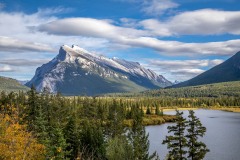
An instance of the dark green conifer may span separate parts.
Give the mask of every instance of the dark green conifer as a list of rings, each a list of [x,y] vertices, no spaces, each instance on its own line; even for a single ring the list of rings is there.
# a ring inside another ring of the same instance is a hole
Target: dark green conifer
[[[176,114],[177,118],[176,125],[168,126],[168,133],[172,133],[174,135],[166,136],[166,138],[163,142],[163,144],[167,144],[167,148],[169,149],[168,158],[168,160],[186,160],[185,154],[187,153],[186,149],[187,145],[187,140],[184,135],[184,133],[186,126],[186,120],[187,119],[183,118],[183,112],[178,112],[180,111],[176,110]]]
[[[80,141],[79,134],[77,129],[76,120],[75,116],[74,115],[70,117],[69,117],[68,121],[64,129],[64,136],[66,140],[67,145],[66,150],[67,150],[69,154],[67,155],[67,159],[68,158],[72,160],[76,159],[77,158],[80,145]]]
[[[146,114],[150,115],[151,113],[150,107],[148,105],[146,112]]]
[[[143,160],[147,160],[156,159],[157,157],[156,152],[154,152],[151,156],[149,153],[149,142],[148,138],[149,134],[147,134],[143,125],[142,122],[143,121],[142,112],[138,107],[134,107],[133,109],[132,107],[133,117],[133,125],[129,132],[128,137],[133,149],[133,159]]]
[[[190,110],[189,113],[188,127],[187,128],[188,133],[186,136],[188,140],[188,149],[189,147],[188,154],[188,158],[190,158],[192,160],[201,160],[205,157],[206,153],[210,151],[203,142],[199,141],[198,140],[199,137],[203,137],[206,131],[206,127],[203,126],[199,119],[195,116],[195,112],[192,110]]]

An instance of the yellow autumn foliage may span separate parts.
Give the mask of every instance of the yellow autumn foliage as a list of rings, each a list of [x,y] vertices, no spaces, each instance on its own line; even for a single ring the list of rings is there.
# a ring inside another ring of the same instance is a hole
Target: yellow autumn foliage
[[[36,138],[33,137],[32,133],[28,132],[27,131],[26,125],[19,124],[18,119],[19,121],[19,118],[16,110],[14,109],[13,108],[11,115],[5,114],[0,113],[0,159],[7,160],[40,160],[45,159],[44,155],[45,153],[45,149],[44,145],[38,143]]]

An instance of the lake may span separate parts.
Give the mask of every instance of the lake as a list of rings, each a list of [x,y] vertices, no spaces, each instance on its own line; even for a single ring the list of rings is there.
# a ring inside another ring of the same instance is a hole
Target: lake
[[[220,111],[216,110],[206,110],[200,109],[195,111],[195,115],[200,119],[202,123],[207,129],[205,136],[201,139],[207,146],[211,150],[206,155],[204,159],[207,160],[236,160],[240,159],[240,113],[236,113]],[[157,151],[161,159],[163,160],[165,156],[168,152],[167,150],[167,146],[161,144],[163,140],[168,134],[167,126],[174,124],[172,123],[166,123],[166,124],[154,126],[146,126],[146,130],[149,134],[150,148],[150,152]],[[175,110],[170,112],[166,112],[163,114],[175,114]],[[188,117],[188,111],[184,111],[184,117]]]

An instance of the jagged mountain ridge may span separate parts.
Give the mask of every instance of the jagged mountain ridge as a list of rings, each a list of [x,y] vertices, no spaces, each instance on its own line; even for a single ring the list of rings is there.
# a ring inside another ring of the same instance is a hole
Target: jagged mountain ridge
[[[54,59],[38,68],[37,69],[34,77],[25,85],[29,86],[34,85],[38,91],[42,91],[44,87],[48,88],[52,93],[60,92],[66,95],[93,95],[105,93],[122,92],[127,92],[142,91],[148,89],[154,89],[162,87],[170,86],[172,82],[170,82],[162,76],[157,74],[149,69],[146,69],[137,62],[132,62],[121,59],[115,58],[109,58],[91,53],[75,45],[71,47],[64,45],[60,49],[58,55]]]
[[[208,84],[223,82],[238,81],[240,81],[240,52],[237,52],[237,53],[224,62],[218,65],[199,75],[187,81],[171,86],[172,87],[176,87],[174,88],[181,87],[192,86]]]

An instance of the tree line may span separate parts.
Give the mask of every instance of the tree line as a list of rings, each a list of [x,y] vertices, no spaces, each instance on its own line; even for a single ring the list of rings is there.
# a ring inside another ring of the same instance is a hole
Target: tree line
[[[160,116],[163,114],[161,110],[161,100],[145,98],[131,99],[133,98],[83,97],[64,97],[59,94],[49,94],[47,90],[38,94],[33,86],[26,94],[22,92],[5,94],[3,91],[0,95],[0,132],[1,136],[0,141],[0,159],[11,159],[13,155],[17,159],[24,159],[23,157],[30,159],[86,159],[119,160],[123,159],[134,160],[144,160],[159,159],[158,155],[154,151],[153,155],[149,153],[149,144],[148,135],[143,124],[143,119],[146,114],[155,114]],[[127,126],[123,123],[126,119],[132,122],[132,126]],[[170,149],[168,157],[172,158],[172,154]],[[180,115],[177,115],[177,124],[180,119]],[[7,148],[11,143],[12,149]],[[151,112],[154,107],[155,113]],[[169,101],[165,99],[164,103]],[[5,152],[7,150],[10,152]]]
[[[127,103],[119,99],[102,99],[90,97],[82,97],[68,98],[64,97],[59,94],[55,95],[50,94],[46,91],[40,94],[33,88],[25,94],[23,93],[16,94],[16,93],[5,94],[3,91],[0,96],[0,104],[1,108],[0,113],[1,124],[0,129],[0,134],[6,135],[8,130],[16,124],[23,130],[19,137],[27,142],[18,147],[18,142],[12,152],[7,153],[3,150],[0,150],[0,159],[11,159],[11,153],[16,153],[15,159],[21,159],[23,155],[29,159],[35,159],[38,154],[40,159],[98,159],[103,160],[128,159],[132,160],[139,159],[145,160],[149,159],[158,159],[156,152],[152,154],[148,153],[149,145],[148,135],[142,123],[144,114],[141,108],[136,104],[125,105]],[[9,136],[0,140],[0,148],[11,143],[11,139],[8,140]],[[132,126],[128,127],[123,124],[125,119],[132,119]],[[14,132],[21,132],[15,128]],[[10,118],[14,123],[7,121]],[[12,139],[16,140],[14,134]]]

